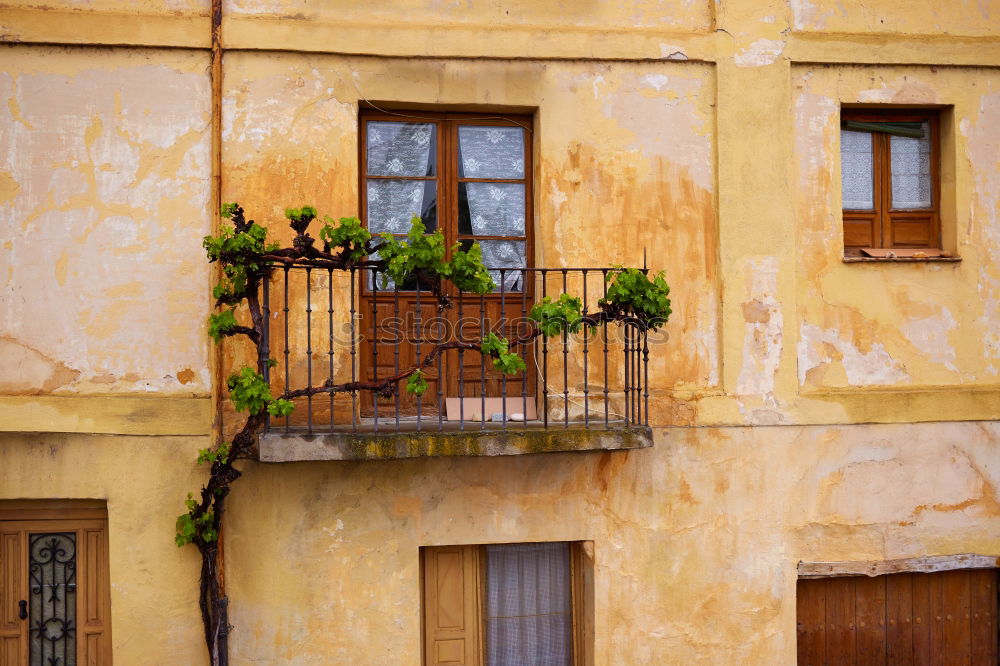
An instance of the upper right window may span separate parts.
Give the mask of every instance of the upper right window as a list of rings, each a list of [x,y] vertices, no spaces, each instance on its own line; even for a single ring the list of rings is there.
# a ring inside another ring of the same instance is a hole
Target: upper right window
[[[941,254],[939,165],[940,161],[939,116],[936,110],[907,109],[902,110],[844,109],[841,115],[841,158],[844,243],[846,256],[937,256]]]

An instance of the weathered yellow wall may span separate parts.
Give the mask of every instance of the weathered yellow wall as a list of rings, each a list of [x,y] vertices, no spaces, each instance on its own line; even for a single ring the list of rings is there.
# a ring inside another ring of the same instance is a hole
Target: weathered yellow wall
[[[801,66],[793,69],[798,237],[799,306],[797,356],[799,379],[804,391],[867,387],[931,386],[997,386],[1000,369],[1000,222],[997,192],[1000,179],[1000,77],[995,70],[965,69],[842,67],[820,68]],[[892,267],[843,264],[838,244],[842,234],[840,223],[839,118],[840,104],[881,103],[952,106],[944,117],[946,137],[942,152],[954,173],[942,183],[942,225],[956,238],[950,248],[963,258],[959,264],[912,264]]]
[[[0,255],[2,296],[10,314],[0,320],[0,354],[11,369],[0,378],[0,395],[155,392],[161,394],[206,395],[210,387],[209,345],[198,325],[207,315],[205,296],[210,270],[202,258],[201,237],[209,231],[210,105],[206,55],[193,52],[68,49],[30,46],[4,48],[0,90],[5,112],[0,119],[0,210],[5,224]]]
[[[300,463],[254,467],[232,497],[227,549],[227,576],[234,599],[234,662],[239,663],[302,663],[419,664],[420,638],[418,550],[419,546],[545,540],[594,540],[596,656],[597,664],[795,664],[795,563],[805,561],[886,559],[964,552],[996,553],[1000,547],[1000,477],[995,463],[1000,432],[995,423],[849,427],[672,429],[658,431],[654,448],[639,451],[490,458],[330,464]]]
[[[795,30],[841,33],[872,33],[981,36],[997,36],[1000,32],[1000,3],[995,0],[950,0],[946,2],[931,0],[910,0],[903,2],[887,0],[792,0]]]
[[[243,201],[252,217],[280,230],[282,207],[308,203],[335,217],[357,212],[357,112],[362,101],[526,112],[534,116],[537,265],[639,263],[643,245],[675,289],[669,340],[652,350],[654,448],[637,452],[344,464],[251,465],[235,487],[226,534],[227,576],[233,601],[233,663],[419,663],[418,548],[426,545],[560,539],[592,539],[596,551],[596,663],[793,663],[795,644],[795,564],[800,560],[860,560],[971,552],[1000,555],[997,452],[1000,448],[1000,261],[1000,77],[1000,7],[990,1],[950,3],[785,1],[518,3],[309,4],[239,0],[223,11],[224,70],[222,155],[223,199]],[[0,12],[0,58],[0,360],[0,430],[78,434],[4,435],[0,442],[0,498],[105,497],[110,511],[114,654],[118,663],[202,663],[194,549],[173,547],[173,519],[202,476],[192,459],[211,440],[213,360],[201,325],[210,308],[211,272],[202,259],[200,237],[212,229],[208,2],[19,3]],[[945,225],[960,264],[845,264],[841,262],[837,107],[848,102],[944,105]],[[40,43],[135,45],[60,48]],[[225,362],[245,357],[230,345]]]
[[[106,500],[108,513],[111,592],[111,621],[115,663],[125,666],[133,664],[198,664],[204,661],[203,632],[198,611],[198,575],[201,563],[195,548],[178,549],[173,541],[174,523],[187,489],[196,489],[203,476],[193,462],[199,448],[207,445],[208,437],[130,437],[48,433],[44,434],[0,434],[0,499],[23,499],[82,498]]]

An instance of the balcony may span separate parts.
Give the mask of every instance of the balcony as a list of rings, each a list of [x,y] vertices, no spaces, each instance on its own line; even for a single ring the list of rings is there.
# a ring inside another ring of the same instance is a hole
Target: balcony
[[[545,452],[645,448],[653,443],[648,421],[650,333],[638,318],[608,318],[597,303],[607,289],[611,268],[490,268],[497,290],[484,296],[453,290],[439,295],[418,278],[397,286],[372,266],[344,270],[296,265],[273,265],[260,298],[265,322],[261,355],[278,361],[265,375],[275,395],[285,393],[297,406],[290,416],[268,420],[260,440],[260,461],[356,460],[465,455],[507,455]],[[544,336],[529,315],[532,304],[566,294],[581,299],[584,318],[579,332]],[[510,340],[510,351],[520,358],[515,371],[501,372],[492,357],[481,353],[480,343],[491,333]],[[404,376],[419,367],[419,382]]]

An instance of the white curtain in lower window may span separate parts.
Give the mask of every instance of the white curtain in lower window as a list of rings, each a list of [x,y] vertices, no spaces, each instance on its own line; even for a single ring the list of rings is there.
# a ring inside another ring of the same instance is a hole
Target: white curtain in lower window
[[[509,544],[487,546],[487,583],[485,616],[486,626],[486,653],[488,666],[569,666],[572,662],[572,616],[570,554],[568,542],[550,543]]]

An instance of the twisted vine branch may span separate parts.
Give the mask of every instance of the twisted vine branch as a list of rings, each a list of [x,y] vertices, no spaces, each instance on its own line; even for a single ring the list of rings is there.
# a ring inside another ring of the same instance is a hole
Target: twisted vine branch
[[[490,333],[477,343],[454,340],[437,344],[410,368],[382,380],[334,383],[331,377],[323,385],[285,391],[275,398],[264,379],[266,369],[274,364],[268,355],[264,316],[258,296],[272,266],[299,266],[338,270],[376,269],[387,273],[399,285],[412,275],[429,285],[441,311],[452,304],[442,285],[446,278],[460,290],[484,294],[492,292],[496,286],[482,262],[478,243],[466,251],[453,247],[451,261],[446,261],[441,233],[427,234],[419,218],[414,218],[408,244],[385,235],[377,242],[356,218],[342,218],[336,227],[328,217],[320,233],[324,247],[320,250],[307,231],[317,212],[309,206],[284,211],[296,234],[289,248],[266,244],[267,230],[246,218],[242,206],[224,203],[221,215],[233,221],[233,226],[203,240],[210,261],[222,264],[223,279],[213,291],[216,308],[230,308],[210,315],[209,332],[216,340],[244,335],[257,349],[255,368],[246,367],[230,376],[226,386],[237,410],[249,413],[233,440],[199,452],[198,463],[210,463],[209,477],[196,499],[189,493],[185,512],[177,518],[177,546],[194,543],[201,556],[199,603],[206,644],[213,666],[228,665],[228,601],[223,588],[219,543],[226,502],[232,483],[242,476],[235,463],[251,459],[267,414],[286,417],[294,408],[293,399],[312,395],[368,391],[381,394],[398,391],[399,382],[408,379],[407,390],[419,394],[427,387],[419,372],[448,350],[476,351],[493,359],[495,367],[509,373],[524,368],[523,360],[509,349],[529,344],[540,336],[551,336],[613,322],[630,322],[652,330],[665,323],[670,313],[669,289],[661,274],[651,280],[637,269],[618,269],[597,313],[582,315],[580,300],[563,293],[555,303],[546,298],[531,309],[532,329],[509,340]],[[236,308],[245,301],[251,325],[238,323]]]

